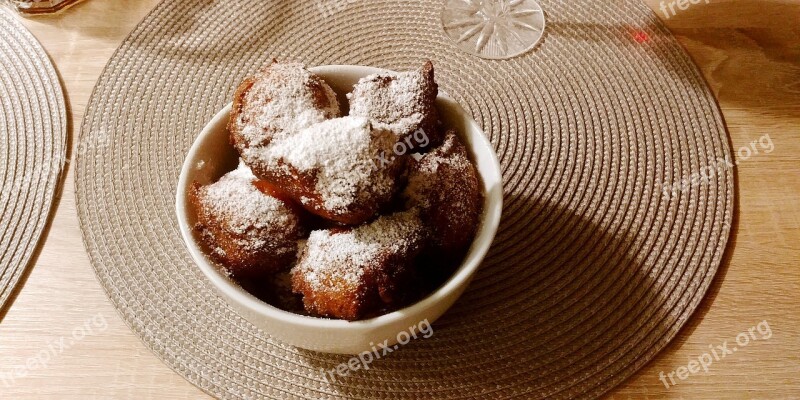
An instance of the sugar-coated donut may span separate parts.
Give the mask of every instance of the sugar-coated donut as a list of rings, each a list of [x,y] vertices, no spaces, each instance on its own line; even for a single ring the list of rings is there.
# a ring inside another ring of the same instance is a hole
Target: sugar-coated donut
[[[449,259],[461,257],[474,238],[482,211],[483,196],[481,191],[479,178],[475,167],[470,160],[466,149],[453,130],[446,132],[442,145],[423,155],[418,161],[414,160],[409,163],[408,184],[403,193],[406,204],[412,208],[418,208],[423,219],[431,231],[431,244],[438,256]]]
[[[380,217],[372,223],[353,228],[313,231],[309,238],[301,248],[297,264],[291,271],[292,287],[294,292],[301,294],[306,311],[313,315],[351,320],[362,318],[372,312],[392,307],[402,302],[404,294],[409,293],[408,286],[413,280],[413,261],[422,249],[424,230],[415,210]]]
[[[240,152],[249,147],[267,146],[272,142],[292,135],[307,127],[330,118],[340,117],[341,113],[336,94],[323,79],[307,70],[302,64],[272,62],[253,76],[244,80],[235,93],[228,126],[232,143]]]
[[[438,125],[438,113],[435,103],[438,92],[438,86],[435,81],[433,64],[429,60],[419,69],[400,73],[371,75],[361,79],[354,87],[352,92],[348,94],[350,105],[350,115],[369,118],[377,128],[383,128],[391,131],[397,136],[399,141],[416,150],[437,146],[441,142],[442,138]]]
[[[393,149],[396,139],[391,132],[374,129],[368,119],[348,116],[329,120],[313,125],[295,134],[275,142],[266,147],[245,149],[242,154],[257,176],[280,187],[311,212],[329,220],[345,224],[359,224],[373,217],[383,205],[389,202],[398,190],[398,178],[404,166],[405,158],[394,155]]]
[[[263,182],[259,182],[249,169],[242,164],[239,168],[227,174],[213,184],[202,186],[195,182],[189,194],[190,199],[197,213],[197,221],[195,228],[215,259],[221,263],[229,274],[238,277],[258,277],[286,269],[295,259],[298,239],[305,233],[301,222],[302,216],[297,207],[276,195],[275,189]]]

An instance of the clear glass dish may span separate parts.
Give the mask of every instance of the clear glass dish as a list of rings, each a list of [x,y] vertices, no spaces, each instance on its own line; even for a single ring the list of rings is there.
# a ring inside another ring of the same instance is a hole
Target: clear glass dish
[[[522,54],[532,49],[542,37],[545,27],[545,16],[539,4],[533,0],[445,0],[441,16],[441,22],[445,32],[461,50],[479,57],[490,59],[508,59]]]

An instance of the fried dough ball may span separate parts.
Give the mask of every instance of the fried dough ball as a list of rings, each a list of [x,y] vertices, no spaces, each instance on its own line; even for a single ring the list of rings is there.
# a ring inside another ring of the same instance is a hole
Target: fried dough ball
[[[408,185],[402,194],[407,206],[419,209],[422,218],[431,231],[431,244],[437,255],[447,259],[455,259],[462,256],[474,238],[482,211],[483,195],[478,175],[475,167],[470,160],[466,149],[454,131],[450,130],[445,135],[443,144],[409,164],[408,175]]]
[[[438,128],[438,113],[435,103],[438,92],[438,86],[435,81],[433,64],[429,61],[417,70],[393,74],[374,74],[361,79],[354,87],[353,91],[347,95],[350,103],[350,115],[370,118],[376,127],[392,131],[401,142],[416,150],[437,146],[443,138]]]
[[[275,141],[294,134],[307,127],[330,118],[340,117],[341,113],[336,94],[324,80],[308,71],[302,64],[292,63],[282,64],[273,61],[253,76],[244,80],[235,93],[228,127],[230,132],[231,142],[240,153],[245,149],[251,147],[266,146]]]
[[[298,241],[305,232],[300,220],[302,216],[296,206],[280,198],[276,189],[264,182],[259,182],[249,169],[241,163],[239,168],[223,176],[218,182],[205,186],[194,183],[190,192],[190,200],[197,213],[197,222],[195,228],[204,242],[211,250],[211,255],[224,266],[230,275],[249,278],[262,276],[286,269],[295,259]]]
[[[313,315],[351,320],[356,320],[377,311],[395,306],[403,302],[409,285],[413,280],[413,262],[422,249],[424,230],[416,211],[408,211],[378,218],[373,222],[356,228],[313,231],[309,238],[301,248],[296,266],[291,270],[292,288],[294,292],[302,295],[305,310]]]
[[[384,130],[374,130],[367,119],[349,116],[321,122],[263,148],[247,148],[243,154],[257,176],[280,187],[310,212],[332,221],[353,225],[365,222],[374,216],[383,205],[387,204],[398,190],[398,179],[404,168],[405,158],[395,156],[392,149],[396,139],[392,133]]]

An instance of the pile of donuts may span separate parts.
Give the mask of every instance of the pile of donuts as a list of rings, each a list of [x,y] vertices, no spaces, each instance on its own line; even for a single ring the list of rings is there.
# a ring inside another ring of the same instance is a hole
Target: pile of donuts
[[[360,80],[342,102],[350,103],[344,114],[338,96],[322,78],[310,72],[302,64],[273,62],[242,82],[235,93],[228,126],[231,142],[240,155],[240,166],[208,186],[193,182],[189,196],[197,217],[194,229],[212,257],[230,277],[249,286],[270,285],[275,276],[285,276],[288,289],[308,315],[349,320],[367,319],[412,303],[444,281],[458,265],[473,241],[482,211],[483,197],[478,173],[457,133],[442,127],[435,104],[438,90],[431,61],[413,71],[370,75]]]

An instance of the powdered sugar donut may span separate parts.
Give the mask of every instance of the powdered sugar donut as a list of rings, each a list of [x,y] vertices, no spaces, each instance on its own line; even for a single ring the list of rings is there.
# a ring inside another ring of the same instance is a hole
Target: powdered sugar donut
[[[409,207],[419,209],[423,219],[431,231],[431,244],[438,257],[453,259],[461,257],[474,238],[482,210],[482,196],[478,174],[468,155],[467,151],[453,130],[446,132],[443,144],[409,165],[408,184],[403,193],[406,203]]]
[[[194,184],[189,195],[191,201],[197,212],[197,223],[195,227],[204,242],[211,250],[211,255],[224,265],[229,274],[239,277],[255,277],[262,276],[285,269],[294,261],[297,248],[297,241],[305,233],[301,221],[301,213],[297,207],[276,195],[277,191],[264,182],[259,182],[245,165],[241,164],[239,168],[227,174],[215,183],[205,186]]]
[[[341,113],[336,94],[324,80],[308,71],[302,64],[273,62],[265,67],[255,75],[244,80],[235,93],[228,127],[230,132],[232,144],[241,152],[246,148],[263,146],[292,135],[307,127],[331,118],[339,117]]]
[[[270,146],[245,149],[242,154],[258,177],[278,185],[309,211],[326,219],[345,224],[359,224],[372,218],[383,205],[387,204],[398,190],[398,177],[404,166],[405,158],[394,155],[393,146],[396,142],[395,136],[389,131],[373,128],[368,119],[348,116],[329,120],[313,125],[295,134],[273,142]]]
[[[392,131],[399,140],[411,148],[418,149],[437,146],[441,141],[442,137],[438,127],[438,114],[435,103],[438,92],[438,86],[435,81],[433,64],[429,61],[417,70],[399,73],[371,75],[361,79],[347,96],[350,103],[350,115],[369,118],[376,127]]]
[[[413,280],[413,262],[421,250],[425,231],[415,210],[381,217],[371,223],[356,228],[313,231],[301,249],[297,264],[291,271],[292,287],[294,292],[302,295],[306,311],[314,315],[354,320],[384,308],[390,308],[403,302],[405,294],[411,294],[407,287]]]

